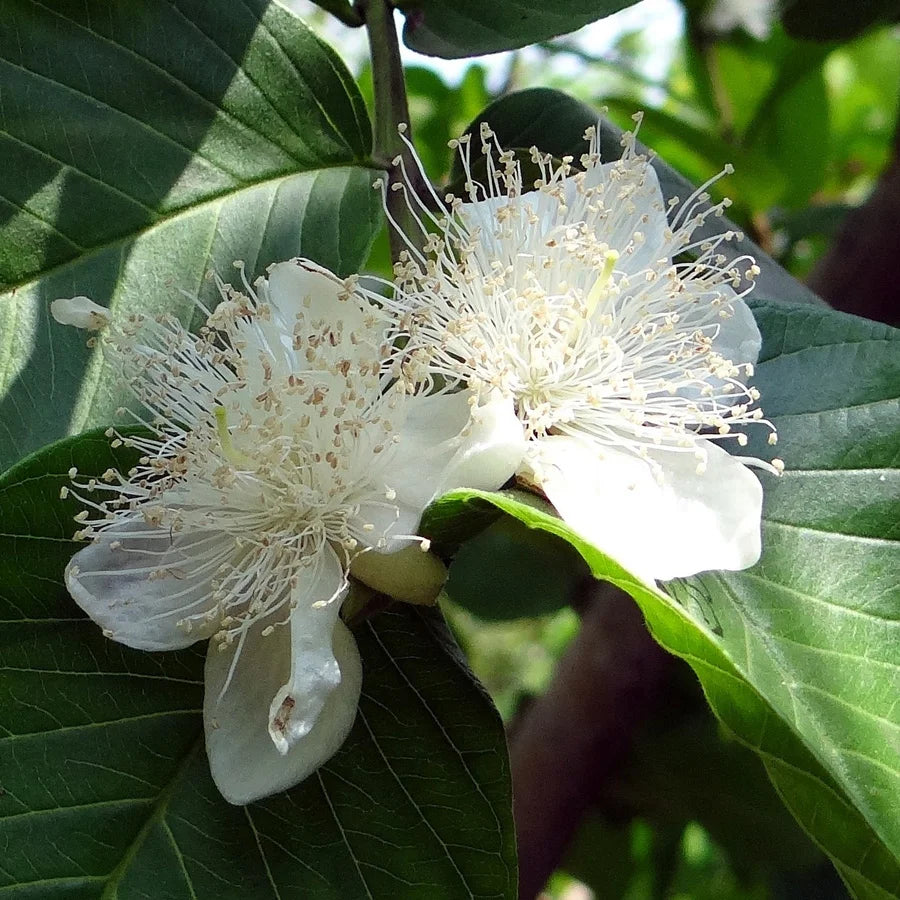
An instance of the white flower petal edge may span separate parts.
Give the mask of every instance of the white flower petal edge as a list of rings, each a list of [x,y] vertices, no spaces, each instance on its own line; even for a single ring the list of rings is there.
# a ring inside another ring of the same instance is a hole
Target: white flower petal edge
[[[698,474],[693,452],[649,451],[652,464],[629,453],[606,448],[598,461],[595,447],[575,437],[551,436],[533,444],[527,459],[525,474],[536,481],[569,527],[644,581],[666,580],[712,569],[742,570],[759,560],[762,487],[757,477],[736,459],[714,444],[706,443],[706,472]]]
[[[479,404],[471,391],[462,391],[452,394],[440,394],[423,397],[411,408],[399,437],[396,460],[406,477],[397,490],[399,500],[421,509],[438,496],[456,488],[495,490],[515,474],[525,453],[527,442],[511,401],[498,395]]]
[[[166,531],[148,527],[142,517],[123,519],[115,530],[108,529],[100,533],[97,541],[77,553],[66,568],[65,581],[71,596],[109,638],[136,649],[158,651],[182,649],[201,639],[210,637],[220,628],[218,616],[207,618],[214,605],[211,581],[213,572],[201,564],[204,554],[215,556],[227,546],[227,538],[214,532],[172,536]],[[186,614],[195,616],[196,626],[189,632],[182,626]],[[155,572],[176,572],[179,578],[148,577]]]
[[[762,339],[757,323],[747,303],[735,294],[730,300],[732,315],[719,322],[719,330],[712,339],[712,350],[746,371],[748,365],[756,364],[762,344]],[[727,286],[722,286],[723,294],[727,293]]]
[[[503,441],[499,406],[470,407],[467,397],[427,397],[403,371],[404,353],[397,348],[398,325],[353,278],[343,280],[305,259],[272,266],[269,276],[239,290],[219,282],[223,299],[196,336],[171,316],[131,318],[106,332],[102,345],[150,417],[134,416],[148,432],[128,437],[110,429],[109,436],[141,451],[139,463],[125,475],[110,469],[101,478],[75,479],[71,490],[86,507],[76,517],[91,545],[77,553],[67,569],[66,582],[75,600],[111,638],[143,650],[177,649],[209,636],[205,709],[208,754],[217,785],[227,799],[241,804],[297,783],[337,750],[352,725],[360,687],[360,664],[353,639],[338,618],[351,564],[360,554],[385,554],[428,543],[414,533],[426,503],[464,478],[472,455],[490,455]],[[525,445],[508,403],[501,407],[514,424],[517,449],[496,451],[474,486],[496,488],[514,472]],[[442,446],[434,452],[428,440],[440,430]]]
[[[341,564],[333,550],[324,547],[295,589],[289,629],[277,627],[277,621],[262,621],[245,632],[235,645],[212,648],[206,659],[204,717],[207,750],[212,776],[221,793],[230,803],[245,804],[288,788],[307,777],[338,750],[353,725],[362,682],[362,667],[353,635],[337,617],[346,588]]]
[[[213,779],[225,799],[234,804],[245,804],[287,789],[309,776],[340,748],[353,726],[362,682],[362,666],[353,635],[335,615],[339,602],[315,611],[319,622],[308,623],[322,639],[315,649],[316,664],[310,661],[307,642],[295,643],[296,629],[292,621],[291,633],[281,627],[264,636],[268,623],[262,621],[246,632],[240,657],[234,647],[208,654],[205,673],[206,687],[204,714],[207,753]],[[281,699],[276,709],[269,706],[273,696]],[[323,630],[328,620],[333,623],[326,636]],[[303,703],[305,715],[298,710]],[[271,740],[273,731],[279,740]]]
[[[267,704],[273,690],[277,690],[285,676],[283,661],[290,657],[290,641],[277,630],[277,641],[270,643],[271,637],[261,637],[262,624],[250,630],[244,646],[248,657],[258,664],[238,664],[228,689],[218,703],[216,689],[227,675],[232,655],[208,655],[205,673],[207,688],[204,704],[204,717],[207,753],[214,782],[225,799],[232,804],[243,805],[291,788],[311,775],[337,752],[346,739],[354,723],[362,682],[362,666],[353,635],[341,621],[336,621],[332,638],[332,651],[341,676],[339,685],[328,694],[313,727],[291,751],[283,755],[277,750],[268,733]]]

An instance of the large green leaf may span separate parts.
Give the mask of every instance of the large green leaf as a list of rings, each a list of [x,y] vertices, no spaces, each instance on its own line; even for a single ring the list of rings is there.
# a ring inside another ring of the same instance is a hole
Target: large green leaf
[[[54,0],[0,0],[0,365],[0,469],[48,441],[105,421],[123,399],[118,387],[110,384],[99,356],[85,349],[84,335],[53,323],[47,312],[54,298],[84,293],[123,316],[134,310],[167,309],[187,319],[195,308],[183,292],[213,303],[216,290],[204,276],[213,268],[229,281],[235,259],[244,260],[251,278],[274,261],[302,254],[347,275],[362,263],[380,220],[380,201],[371,188],[369,121],[359,92],[337,56],[283,8],[266,0],[220,3],[209,0]]]
[[[559,91],[546,88],[534,88],[504,96],[486,109],[466,130],[477,133],[480,122],[486,121],[498,136],[500,144],[506,148],[526,148],[533,145],[558,157],[572,155],[576,160],[588,149],[583,137],[586,127],[598,124],[598,113],[579,101]],[[757,245],[744,235],[728,244],[734,255],[747,254],[753,256],[761,270],[754,291],[757,298],[822,304],[821,300],[806,287],[794,279]],[[680,197],[683,201],[694,192],[694,186],[657,156],[653,163],[665,198]],[[604,119],[600,124],[601,155],[605,161],[616,159],[621,153],[620,139],[622,131]],[[730,230],[740,232],[739,227],[723,217],[712,217],[696,231],[697,238],[704,238]],[[729,160],[721,159],[718,164],[724,165]],[[460,175],[461,168],[453,174]]]
[[[435,540],[459,541],[472,504],[479,513],[473,527],[484,525],[486,504],[570,542],[586,560],[596,576],[615,582],[637,599],[657,640],[694,667],[714,710],[731,730],[760,754],[775,785],[794,815],[831,857],[858,897],[900,897],[900,819],[896,814],[900,788],[900,618],[900,533],[897,528],[900,508],[900,330],[808,306],[767,304],[756,310],[765,341],[756,375],[767,413],[778,428],[788,471],[780,480],[765,475],[764,552],[761,562],[746,572],[704,575],[670,585],[671,595],[645,587],[534,502],[515,495],[458,491],[438,501],[427,514],[425,527]],[[771,451],[761,442],[747,450],[762,456]]]
[[[822,311],[763,306],[755,311],[765,340],[755,381],[763,394],[764,407],[779,429],[779,453],[787,460],[788,470],[780,480],[765,476],[764,553],[761,563],[748,571],[700,576],[692,580],[691,591],[712,605],[737,664],[826,765],[887,846],[900,858],[900,707],[900,443],[900,330],[848,316]],[[761,446],[749,450],[763,455]]]
[[[437,613],[410,608],[377,616],[356,631],[364,666],[363,697],[354,729],[340,753],[298,788],[245,808],[229,806],[212,785],[203,748],[201,714],[203,653],[196,649],[162,655],[132,651],[103,638],[98,628],[81,615],[61,584],[62,568],[76,546],[70,539],[75,503],[58,499],[71,465],[88,474],[118,463],[101,433],[63,441],[23,461],[0,479],[0,873],[0,893],[9,897],[236,898],[275,896],[286,898],[510,898],[515,896],[515,857],[508,764],[500,718],[463,662]]]
[[[549,4],[540,0],[401,0],[396,4],[406,16],[403,39],[410,48],[424,54],[446,58],[460,58],[513,49],[577,30],[583,26],[633,4],[637,0],[562,0]]]

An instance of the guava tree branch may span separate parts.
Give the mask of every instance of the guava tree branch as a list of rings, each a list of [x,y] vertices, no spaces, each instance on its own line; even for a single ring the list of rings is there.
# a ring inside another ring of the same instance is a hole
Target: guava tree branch
[[[654,708],[673,660],[651,639],[639,609],[628,595],[607,583],[593,583],[587,588],[581,630],[558,664],[550,689],[530,706],[511,728],[510,748],[519,861],[519,900],[532,900],[558,866],[583,817],[605,783],[627,757],[634,737]]]
[[[402,183],[399,169],[390,163],[399,156],[403,159],[414,190],[422,197],[426,196],[425,184],[420,184],[419,169],[407,146],[400,138],[399,126],[407,127],[407,136],[411,141],[410,120],[404,73],[400,55],[398,38],[393,16],[395,6],[388,0],[358,0],[354,8],[365,22],[370,48],[374,92],[373,156],[376,161],[385,165],[389,172],[386,202],[389,213],[405,234],[415,239],[420,230],[412,219],[403,190],[392,190],[392,185]],[[392,258],[395,262],[406,244],[395,230],[391,228],[390,240]]]
[[[897,237],[900,232],[900,120],[893,139],[892,157],[867,201],[863,205],[849,213],[827,253],[819,262],[809,278],[809,286],[834,307],[848,312],[894,324],[900,323],[900,256]]]

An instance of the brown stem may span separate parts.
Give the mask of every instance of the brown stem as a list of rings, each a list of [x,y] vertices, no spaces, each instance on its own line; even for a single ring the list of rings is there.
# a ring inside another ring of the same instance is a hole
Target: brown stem
[[[533,900],[559,864],[575,832],[601,786],[626,758],[634,737],[652,709],[672,661],[648,634],[642,615],[630,597],[605,582],[595,584],[585,608],[581,630],[559,663],[549,690],[535,701],[515,724],[509,737],[520,870],[519,899]]]

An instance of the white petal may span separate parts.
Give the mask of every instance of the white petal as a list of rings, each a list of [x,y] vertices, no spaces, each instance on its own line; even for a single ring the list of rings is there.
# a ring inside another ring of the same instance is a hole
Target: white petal
[[[646,580],[666,580],[715,569],[741,570],[757,562],[760,552],[761,484],[753,473],[725,451],[708,441],[699,442],[708,455],[705,474],[696,474],[697,461],[692,452],[651,451],[651,455],[663,468],[663,483],[657,481],[650,466],[634,455],[606,448],[601,451],[574,437],[552,436],[534,443],[526,471],[542,488],[563,519],[576,532],[634,574]]]
[[[107,309],[95,303],[86,296],[78,296],[71,298],[62,298],[52,301],[50,307],[51,314],[58,323],[92,331],[100,330],[107,325],[110,319],[110,313]]]
[[[748,363],[752,364],[757,361],[762,342],[761,335],[749,306],[727,285],[719,285],[716,290],[726,297],[733,308],[733,315],[717,320],[719,327],[711,345],[713,351],[737,366],[743,366]],[[735,391],[729,395],[722,391],[728,381],[709,373],[704,380],[706,386],[719,395],[719,402],[732,405],[747,402],[747,397],[742,391]],[[680,397],[705,404],[705,395],[701,386],[687,385],[679,388],[677,392]],[[692,287],[691,282],[684,282],[689,293]],[[743,380],[745,376],[742,368],[739,378]]]
[[[212,533],[183,534],[172,537],[167,529],[153,529],[140,518],[125,522],[112,533],[102,532],[99,540],[75,554],[65,571],[66,585],[75,601],[110,638],[133,648],[154,651],[180,649],[209,636],[218,628],[218,621],[205,619],[205,614],[212,608],[210,580],[215,573],[216,565],[201,568],[204,561],[228,550],[231,540]],[[190,628],[178,622],[192,616]],[[110,544],[120,540],[121,546],[113,550]],[[149,578],[154,571],[166,574]]]
[[[207,658],[204,712],[207,751],[213,778],[226,800],[241,805],[286,789],[305,779],[337,751],[353,726],[362,680],[361,664],[354,637],[337,617],[344,590],[344,574],[333,551],[326,547],[297,587],[289,624],[274,626],[272,633],[262,634],[274,622],[265,620],[254,625],[238,642],[221,652],[211,643]],[[280,619],[284,612],[275,612],[271,618]]]
[[[658,270],[660,258],[672,262],[666,236],[669,228],[665,201],[656,172],[649,163],[645,164],[639,181],[628,199],[635,207],[635,213],[619,214],[613,203],[622,185],[636,180],[633,173],[627,179],[611,178],[611,172],[620,164],[613,162],[594,166],[585,173],[584,186],[587,189],[605,186],[613,193],[605,198],[607,206],[613,205],[609,219],[603,221],[603,230],[596,236],[621,255],[614,270],[634,277],[648,269]],[[567,192],[571,209],[570,217],[574,222],[585,217],[581,210],[584,200],[578,201],[574,178],[567,182]],[[629,173],[638,172],[638,164],[630,164]]]
[[[543,242],[549,231],[559,226],[559,203],[555,198],[541,191],[529,191],[514,199],[503,196],[497,196],[478,201],[464,203],[459,210],[460,220],[470,233],[480,228],[478,241],[486,260],[499,259],[510,263],[521,253],[544,252]],[[515,222],[508,213],[504,214],[502,224],[498,216],[500,209],[508,209],[519,219]],[[512,234],[518,235],[518,241],[512,241]],[[532,222],[532,214],[537,216],[537,222]]]
[[[408,415],[399,433],[400,438],[394,462],[399,476],[395,489],[398,501],[421,513],[432,499],[456,488],[495,490],[514,474],[525,452],[527,444],[522,425],[516,416],[512,400],[498,397],[475,407],[470,405],[470,392],[464,391],[459,393],[410,398]]]
[[[730,287],[723,285],[717,289],[732,296],[730,302],[733,309],[733,315],[719,320],[719,330],[712,342],[712,350],[739,366],[748,363],[756,363],[761,348],[762,340],[756,321],[748,305],[740,298],[736,296]]]
[[[270,302],[291,325],[295,320],[297,313],[303,311],[308,322],[323,320],[342,326],[341,331],[349,345],[349,331],[361,331],[366,313],[355,296],[347,297],[344,285],[340,279],[328,270],[308,260],[298,259],[277,264],[271,268],[268,278],[268,293]]]

